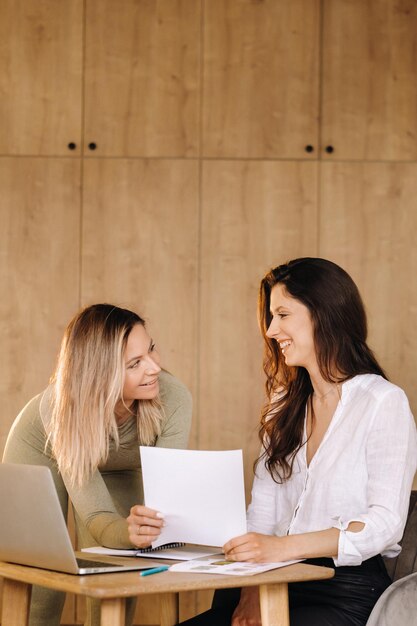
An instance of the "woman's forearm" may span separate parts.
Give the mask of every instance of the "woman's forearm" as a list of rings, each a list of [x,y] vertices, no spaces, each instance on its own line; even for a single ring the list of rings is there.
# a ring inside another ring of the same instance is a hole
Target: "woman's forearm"
[[[340,530],[336,528],[330,528],[325,530],[300,534],[288,535],[282,538],[285,542],[284,547],[285,552],[289,555],[285,560],[291,560],[308,558],[329,557],[337,557]],[[346,530],[353,532],[360,532],[364,527],[364,523],[360,522],[351,522]]]
[[[223,547],[226,557],[236,561],[271,562],[279,562],[310,558],[325,557],[337,557],[340,530],[336,528],[330,528],[325,530],[299,534],[287,535],[280,537],[251,532],[233,539],[226,543]],[[351,532],[359,532],[365,525],[361,522],[351,522],[347,529]]]

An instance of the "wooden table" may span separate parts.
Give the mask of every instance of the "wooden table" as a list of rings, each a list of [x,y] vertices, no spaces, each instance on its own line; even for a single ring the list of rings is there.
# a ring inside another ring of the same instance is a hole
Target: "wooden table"
[[[1,626],[27,626],[32,584],[94,598],[101,599],[101,626],[124,626],[125,602],[126,598],[148,594],[158,594],[160,598],[160,626],[172,626],[178,623],[178,594],[183,591],[255,586],[259,586],[262,622],[262,626],[289,626],[288,591],[288,583],[293,582],[328,579],[334,576],[334,569],[299,563],[253,576],[232,576],[209,574],[193,574],[167,571],[146,577],[140,577],[138,571],[133,572],[111,573],[81,576],[66,574],[15,564],[0,562],[0,576],[4,576],[3,593],[3,605]]]

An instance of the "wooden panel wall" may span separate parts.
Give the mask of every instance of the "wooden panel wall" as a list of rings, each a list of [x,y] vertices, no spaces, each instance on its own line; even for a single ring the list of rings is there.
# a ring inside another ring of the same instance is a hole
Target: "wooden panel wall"
[[[243,447],[248,493],[251,485],[251,466],[258,449],[257,422],[263,398],[262,349],[256,321],[256,299],[260,279],[269,268],[292,257],[319,254],[342,264],[357,280],[370,315],[370,342],[392,379],[405,389],[417,414],[414,374],[417,364],[416,289],[417,257],[412,238],[417,226],[416,151],[417,52],[415,41],[417,7],[412,0],[268,0],[67,0],[4,0],[0,6],[0,218],[1,353],[0,370],[3,410],[0,420],[0,452],[11,422],[24,403],[47,384],[64,326],[79,306],[105,300],[132,307],[146,317],[163,354],[164,364],[191,387],[195,407],[191,446],[203,449]],[[210,595],[189,593],[182,596],[181,617],[186,618],[209,605]],[[137,624],[156,624],[157,604],[151,599],[137,609]],[[70,601],[63,622],[82,623],[83,607]]]
[[[135,0],[88,0],[86,18],[85,125],[85,150],[92,141],[97,144],[97,154],[117,156],[197,156],[199,147],[198,117],[199,113],[200,2],[193,0],[159,0],[155,2],[139,2]]]
[[[203,166],[202,207],[201,272],[204,278],[201,289],[200,386],[200,405],[198,429],[198,447],[212,449],[243,448],[247,451],[246,482],[249,491],[252,480],[251,462],[258,454],[260,444],[257,435],[258,412],[263,401],[262,343],[257,327],[256,310],[259,281],[266,269],[276,264],[276,259],[316,253],[317,206],[316,201],[317,164],[304,162],[206,161]]]
[[[47,384],[65,325],[78,308],[79,298],[80,220],[79,192],[80,188],[80,164],[76,159],[18,158],[2,157],[0,161],[0,205],[1,223],[0,236],[1,248],[0,281],[2,293],[0,301],[1,359],[0,393],[2,400],[2,415],[0,421],[0,445],[2,450],[13,419],[26,402]]]
[[[195,160],[87,159],[84,168],[83,212],[83,246],[82,253],[81,296],[82,306],[102,300],[119,303],[136,311],[148,321],[150,331],[160,350],[164,366],[183,380],[190,388],[195,397],[197,392],[197,373],[196,369],[198,309],[195,305],[198,297],[197,273],[199,220],[198,215],[198,165]]]
[[[322,147],[333,146],[337,158],[359,160],[364,159],[387,160],[417,160],[417,80],[417,54],[415,45],[417,29],[417,3],[413,0],[372,0],[365,2],[358,0],[324,0],[323,17]]]
[[[417,393],[415,378],[417,335],[417,283],[415,279],[417,267],[417,251],[414,241],[417,230],[417,163],[339,163],[324,163],[321,169],[322,199],[320,217],[320,255],[331,259],[347,268],[357,283],[366,303],[369,319],[370,341],[390,379],[404,388],[416,415]]]
[[[204,39],[203,154],[208,157],[301,158],[306,157],[305,146],[317,147],[318,125],[319,0],[303,0],[254,2],[250,0],[204,0]],[[313,152],[306,153],[313,158]]]
[[[78,159],[22,158],[0,157],[0,222],[0,281],[2,296],[0,300],[0,373],[0,396],[2,400],[2,412],[0,420],[0,455],[3,450],[10,427],[16,415],[30,399],[46,386],[54,364],[62,334],[68,319],[75,313],[79,306],[80,230],[80,163]],[[69,623],[74,622],[75,602],[73,596],[68,596],[62,619]]]
[[[81,136],[82,86],[82,0],[74,0],[59,2],[52,0],[33,1],[23,0],[2,0],[0,26],[0,154],[51,155],[64,155],[68,153],[68,144],[74,144],[70,154],[78,153]]]

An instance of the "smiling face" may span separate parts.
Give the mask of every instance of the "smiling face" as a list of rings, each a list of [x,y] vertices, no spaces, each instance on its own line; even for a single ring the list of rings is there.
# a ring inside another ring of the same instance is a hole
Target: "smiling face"
[[[159,374],[161,370],[159,365],[160,359],[158,352],[155,349],[155,345],[142,324],[136,324],[132,329],[128,337],[124,355],[125,373],[125,378],[123,390],[123,402],[128,406],[135,400],[147,400],[155,398],[159,392]]]
[[[306,368],[310,373],[318,368],[314,340],[314,330],[309,310],[303,303],[289,295],[282,284],[278,283],[272,288],[270,296],[270,308],[272,320],[266,333],[268,337],[277,341],[287,366],[300,366]]]

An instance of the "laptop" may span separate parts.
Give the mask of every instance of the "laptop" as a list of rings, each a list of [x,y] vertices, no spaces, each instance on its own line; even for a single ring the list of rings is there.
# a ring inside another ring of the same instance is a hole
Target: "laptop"
[[[134,570],[145,570],[161,564],[159,562],[133,563],[125,564],[96,561],[76,558],[50,469],[45,466],[4,463],[0,465],[0,560],[62,572],[81,575]]]

